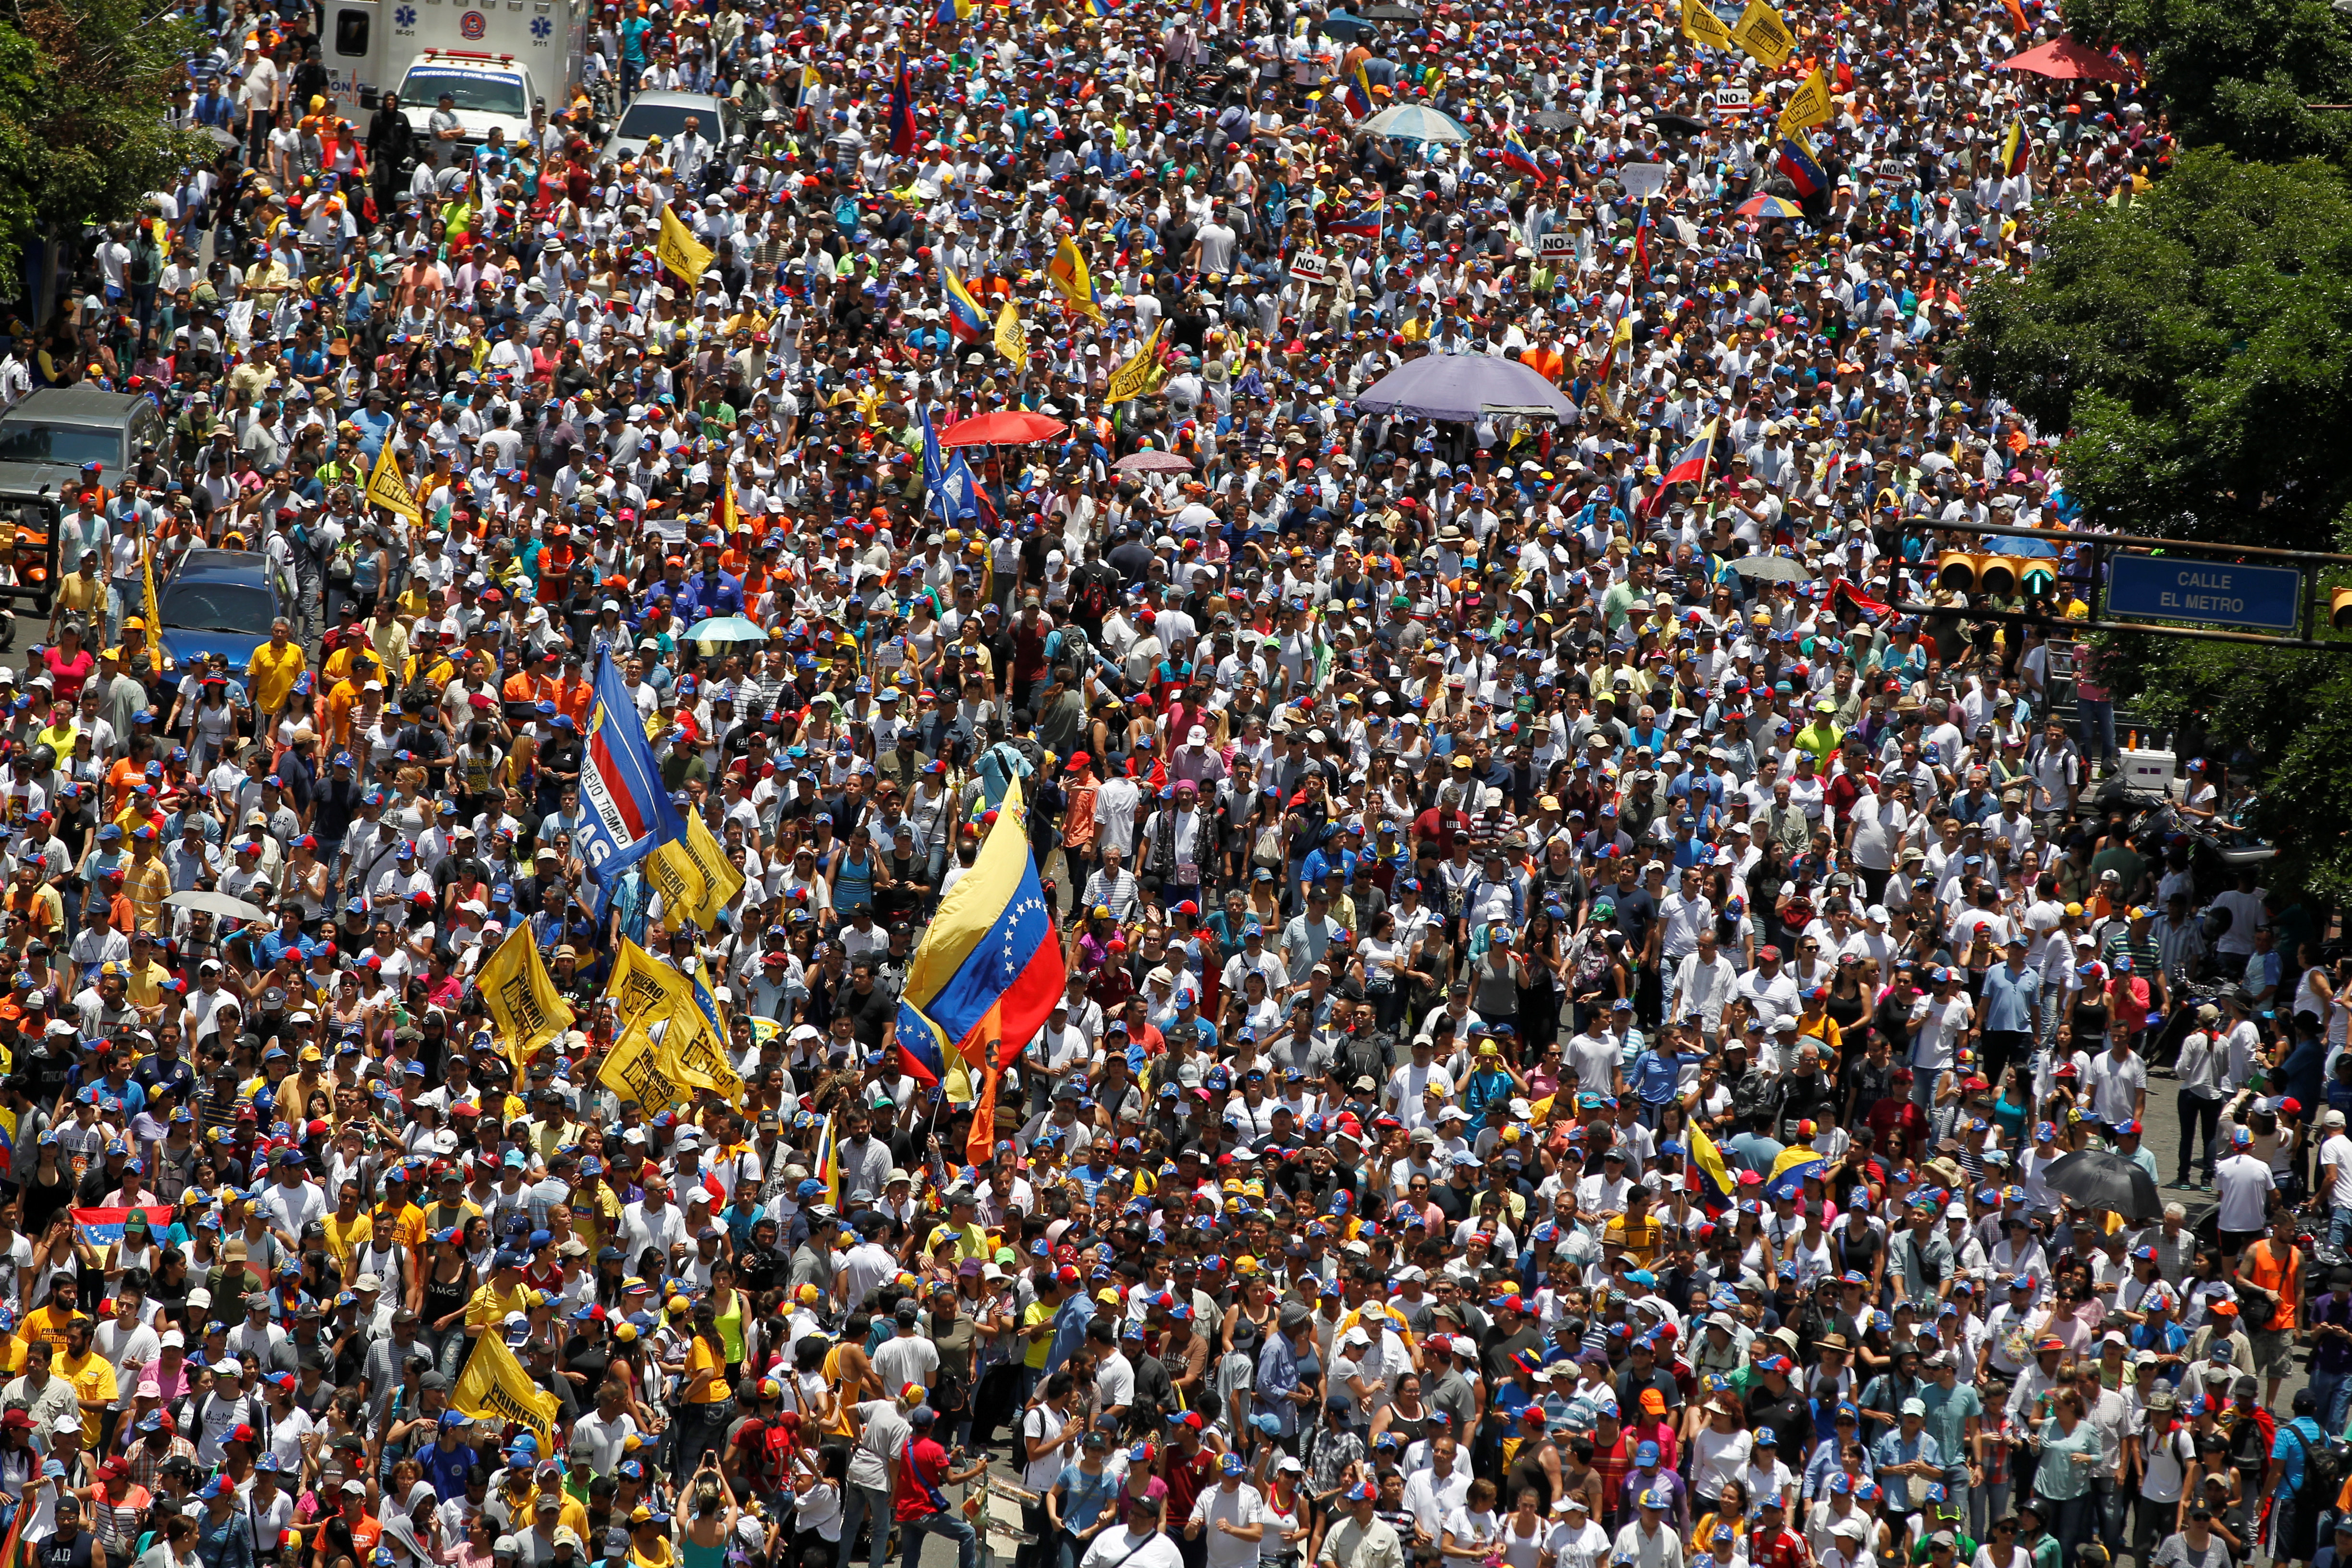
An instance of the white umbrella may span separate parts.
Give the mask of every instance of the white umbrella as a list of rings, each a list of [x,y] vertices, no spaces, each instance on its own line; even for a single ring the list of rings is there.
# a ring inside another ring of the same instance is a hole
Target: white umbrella
[[[1472,140],[1471,132],[1460,122],[1442,111],[1418,103],[1396,104],[1375,114],[1356,128],[1362,132],[1422,142],[1465,143]]]
[[[168,905],[213,915],[219,919],[257,921],[268,919],[266,910],[251,903],[215,890],[191,889],[170,894],[164,901]]]

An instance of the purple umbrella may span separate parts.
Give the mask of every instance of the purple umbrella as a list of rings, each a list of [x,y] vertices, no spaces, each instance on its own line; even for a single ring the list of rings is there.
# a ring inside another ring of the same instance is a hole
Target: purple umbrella
[[[1155,449],[1142,449],[1118,459],[1113,466],[1116,470],[1126,472],[1168,472],[1189,471],[1194,467],[1192,461],[1179,454]]]
[[[1571,416],[1576,405],[1532,367],[1517,360],[1485,354],[1431,355],[1412,362],[1386,375],[1352,401],[1358,413],[1395,414],[1424,418],[1467,422],[1493,415]]]

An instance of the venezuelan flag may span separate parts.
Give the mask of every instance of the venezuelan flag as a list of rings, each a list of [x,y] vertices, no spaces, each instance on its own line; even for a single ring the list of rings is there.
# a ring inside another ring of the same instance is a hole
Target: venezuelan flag
[[[818,1178],[825,1184],[825,1203],[837,1208],[840,1197],[841,1168],[833,1114],[828,1113],[822,1127],[815,1159]]]
[[[1776,167],[1787,176],[1801,198],[1810,199],[1826,187],[1827,175],[1814,156],[1801,130],[1780,139],[1776,147]]]
[[[1359,120],[1368,117],[1372,111],[1373,104],[1370,85],[1363,64],[1360,61],[1353,69],[1347,83],[1344,95],[1345,107],[1351,117]]]
[[[2004,175],[2015,175],[2023,170],[2030,160],[2033,145],[2026,135],[2021,120],[2012,120],[2002,142],[2000,155],[2000,164]]]
[[[911,961],[901,999],[899,1038],[937,1079],[945,1075],[945,1045],[992,1077],[1011,1064],[1045,1023],[1066,982],[1062,950],[1027,841],[1022,793],[1016,782],[1009,787],[972,868],[950,889]],[[992,1039],[1000,1044],[992,1055],[985,1048]]]
[[[940,283],[947,306],[950,336],[957,342],[971,343],[985,341],[990,335],[990,326],[982,308],[962,282],[941,258],[940,265]]]
[[[1731,1203],[1737,1191],[1736,1180],[1729,1172],[1717,1146],[1706,1133],[1693,1127],[1688,1133],[1692,1162],[1706,1180],[1707,1194],[1723,1203]]]
[[[1517,169],[1533,175],[1541,176],[1541,169],[1515,129],[1505,128],[1498,153],[1500,161],[1507,166]]]
[[[1383,190],[1370,205],[1354,214],[1331,220],[1322,226],[1328,235],[1351,235],[1362,237],[1380,238],[1384,225],[1385,194]]]
[[[914,151],[919,141],[914,110],[911,77],[902,54],[897,62],[893,77],[889,106],[890,151],[893,156],[905,156]]]
[[[1056,254],[1046,268],[1047,279],[1067,309],[1089,317],[1099,323],[1105,321],[1092,284],[1090,269],[1072,237],[1065,234],[1060,239]]]

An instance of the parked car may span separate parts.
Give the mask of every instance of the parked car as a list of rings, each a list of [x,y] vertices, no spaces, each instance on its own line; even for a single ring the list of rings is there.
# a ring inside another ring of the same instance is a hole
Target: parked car
[[[110,486],[133,469],[143,447],[162,447],[168,431],[158,406],[147,396],[75,386],[36,389],[0,419],[0,464],[8,466],[11,490],[45,489],[60,500],[73,493],[84,469],[96,464],[101,482]],[[55,578],[54,538],[38,523],[20,518],[14,532],[14,584],[47,595]]]

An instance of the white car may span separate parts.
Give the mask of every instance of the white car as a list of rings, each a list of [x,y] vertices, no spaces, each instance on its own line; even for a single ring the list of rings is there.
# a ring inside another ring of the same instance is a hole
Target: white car
[[[614,161],[642,155],[653,137],[658,136],[666,147],[684,133],[688,118],[696,119],[698,132],[719,149],[742,132],[741,116],[732,102],[709,94],[667,90],[649,90],[639,93],[624,110],[603,146],[604,156]]]

